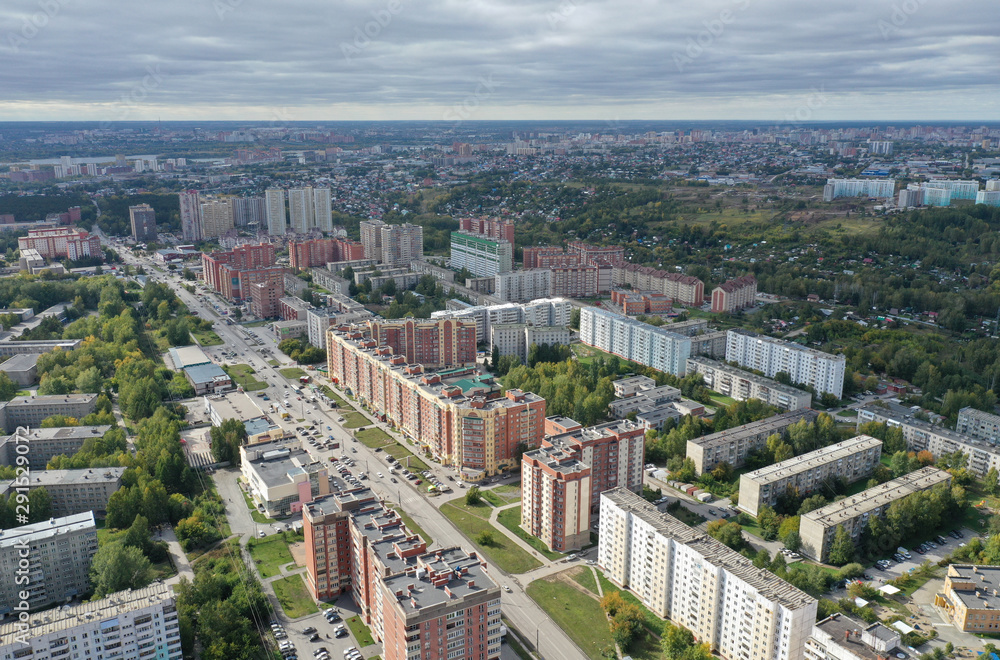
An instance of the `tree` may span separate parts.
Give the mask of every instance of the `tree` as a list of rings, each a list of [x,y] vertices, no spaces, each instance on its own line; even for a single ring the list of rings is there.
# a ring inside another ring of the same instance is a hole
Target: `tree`
[[[127,589],[137,589],[148,585],[152,579],[151,563],[138,548],[127,546],[121,542],[113,542],[101,547],[94,556],[91,565],[91,579],[96,598]]]
[[[48,520],[52,517],[52,502],[51,497],[44,487],[31,489],[28,496],[29,518],[30,523],[40,522]]]
[[[240,448],[247,439],[248,435],[244,424],[241,420],[233,418],[224,420],[221,425],[210,430],[211,448],[213,456],[218,462],[229,462],[235,466],[239,465],[240,459]]]
[[[983,481],[986,491],[991,495],[996,496],[1000,490],[1000,474],[996,467],[991,467],[986,474]]]
[[[15,397],[19,387],[9,376],[6,372],[0,372],[0,401],[9,401]]]
[[[850,533],[842,525],[838,525],[829,551],[829,562],[834,565],[841,566],[851,563],[854,559],[855,553],[855,545]]]
[[[625,603],[619,591],[614,590],[612,591],[607,591],[600,601],[601,608],[612,618]]]
[[[496,540],[492,530],[483,530],[477,534],[474,540],[478,544],[485,547],[491,547],[496,545]]]
[[[639,635],[643,628],[644,616],[639,606],[633,603],[627,602],[618,608],[610,623],[610,631],[613,638],[622,650],[627,650]]]
[[[778,538],[780,520],[774,510],[769,506],[765,505],[760,508],[757,519],[758,524],[761,529],[762,538],[765,540],[774,540]]]
[[[138,548],[144,555],[148,555],[153,544],[147,519],[140,515],[137,515],[133,523],[129,528],[125,536],[122,541],[125,546]]]
[[[490,366],[494,371],[498,368],[501,355],[500,354],[499,346],[496,344],[494,344],[491,353],[491,357]]]
[[[474,486],[469,488],[465,496],[465,502],[467,506],[477,506],[481,504],[482,500],[481,491],[478,486]]]
[[[742,527],[736,522],[720,519],[709,522],[706,529],[709,535],[734,550],[739,551],[745,547],[746,542],[742,534]]]
[[[797,552],[801,548],[802,544],[801,538],[798,531],[792,531],[782,537],[782,542],[787,549],[793,552]]]

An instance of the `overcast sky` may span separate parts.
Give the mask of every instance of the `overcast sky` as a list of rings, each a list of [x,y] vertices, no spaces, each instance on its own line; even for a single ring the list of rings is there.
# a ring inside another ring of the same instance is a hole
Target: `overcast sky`
[[[739,119],[819,121],[826,120],[1000,120],[1000,13],[994,0],[428,0],[5,0],[0,5],[0,120],[73,120],[234,119],[283,120],[446,119]]]

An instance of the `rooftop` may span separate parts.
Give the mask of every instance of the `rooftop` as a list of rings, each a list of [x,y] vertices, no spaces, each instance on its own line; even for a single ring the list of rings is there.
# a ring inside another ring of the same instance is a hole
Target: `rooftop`
[[[20,406],[31,407],[39,407],[52,405],[61,403],[76,404],[86,404],[93,403],[96,399],[98,394],[89,394],[42,395],[31,397],[17,397],[7,403],[8,407]]]
[[[951,477],[949,473],[932,466],[928,466],[898,478],[863,491],[857,494],[832,503],[803,515],[803,520],[813,520],[825,527],[833,527],[858,516],[890,503],[917,491],[924,490],[938,484],[950,481]]]
[[[323,464],[313,460],[309,453],[297,447],[295,442],[287,443],[283,441],[273,441],[244,446],[244,450],[250,469],[254,470],[264,483],[270,488],[292,483],[293,476],[301,474],[310,474],[326,468]]]
[[[1000,610],[1000,566],[953,564],[948,567],[947,577],[950,581],[952,586],[950,593],[960,600],[969,610]],[[970,588],[958,588],[955,582],[969,584]]]
[[[418,614],[422,609],[493,590],[493,598],[500,599],[499,587],[488,574],[482,562],[476,553],[468,553],[457,546],[425,553],[416,558],[416,566],[403,573],[385,579],[386,590],[397,595],[398,603],[405,615]]]
[[[762,596],[793,609],[815,604],[816,600],[766,569],[757,569],[752,562],[705,533],[692,528],[667,513],[660,512],[657,508],[638,495],[624,488],[619,487],[600,494],[602,498],[607,498],[653,527],[663,536],[673,539],[699,553],[708,563],[723,569],[752,587]]]
[[[697,356],[688,358],[688,363],[693,363],[713,369],[717,371],[735,376],[745,380],[795,397],[798,397],[809,394],[805,391],[779,382],[772,379],[749,372],[729,365],[723,362],[709,359],[704,357]]]
[[[104,467],[106,468],[51,470],[32,470],[29,483],[31,487],[42,487],[63,484],[110,483],[117,483],[121,478],[125,470],[125,467]]]
[[[590,466],[577,459],[572,451],[562,445],[553,445],[536,449],[525,453],[524,458],[537,461],[543,464],[553,471],[561,475],[573,476],[590,470]]]
[[[867,450],[881,447],[882,442],[874,437],[864,435],[860,435],[843,441],[745,474],[740,479],[744,478],[763,484],[774,482],[791,475],[802,473],[811,469],[827,465]]]
[[[30,440],[83,439],[102,436],[111,428],[109,424],[99,426],[58,427],[52,428],[36,428],[30,429],[26,437]],[[14,438],[15,434],[7,437]]]
[[[15,354],[9,359],[0,364],[0,371],[22,371],[36,366],[38,358],[42,354],[36,353]]]
[[[829,635],[832,641],[841,647],[848,650],[856,656],[868,660],[883,660],[885,654],[877,651],[862,640],[862,633],[866,632],[871,635],[886,642],[899,639],[899,633],[892,631],[880,624],[871,625],[853,619],[842,614],[835,614],[813,625],[814,627]]]
[[[212,362],[199,346],[185,346],[187,347],[171,348],[167,351],[176,370],[180,370],[186,367],[204,364]]]
[[[229,377],[221,367],[213,363],[208,363],[185,367],[184,370],[193,383],[211,383],[214,379],[219,378],[229,379]]]
[[[231,392],[223,395],[206,396],[206,403],[212,407],[217,415],[222,419],[237,419],[245,421],[265,415],[245,392]]]
[[[96,525],[93,512],[89,511],[71,515],[0,531],[0,549],[22,547],[23,543],[35,542],[68,533],[92,529],[96,531]]]
[[[690,440],[688,442],[708,448],[740,441],[748,437],[755,437],[761,434],[770,434],[780,430],[803,419],[811,421],[818,417],[818,411],[807,408],[779,414],[768,418]]]

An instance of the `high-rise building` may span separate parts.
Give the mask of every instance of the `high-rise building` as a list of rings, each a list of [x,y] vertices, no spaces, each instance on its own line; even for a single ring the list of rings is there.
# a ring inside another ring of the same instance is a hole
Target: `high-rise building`
[[[158,582],[140,589],[120,591],[103,598],[76,605],[68,605],[30,614],[26,620],[13,620],[0,626],[0,658],[71,658],[75,660],[105,660],[115,658],[142,658],[160,660],[179,660],[183,657],[176,601],[172,586]]]
[[[727,331],[726,361],[737,364],[746,369],[760,371],[769,379],[780,373],[786,373],[793,383],[811,386],[820,394],[830,393],[840,399],[842,395],[846,361],[845,355],[835,355],[808,348],[796,343],[772,338],[740,329]]]
[[[581,342],[646,366],[677,375],[683,376],[686,371],[686,362],[691,353],[691,338],[670,331],[665,328],[653,326],[600,308],[585,307],[580,310],[580,338]]]
[[[536,326],[528,324],[490,324],[490,352],[497,351],[499,356],[513,355],[518,357],[522,363],[527,364],[529,360],[532,346],[541,346],[570,345],[572,338],[572,331],[566,326]]]
[[[24,251],[29,249],[36,250],[41,257],[48,258],[59,258],[64,257],[72,260],[76,260],[86,257],[97,257],[103,260],[104,256],[98,235],[90,235],[87,231],[70,227],[53,227],[40,229],[29,229],[27,236],[18,238],[19,250]]]
[[[266,190],[265,197],[267,212],[267,224],[268,234],[273,235],[283,235],[286,233],[287,219],[285,200],[285,191],[282,189],[272,188]]]
[[[513,267],[513,244],[503,239],[492,239],[473,233],[465,231],[452,231],[451,236],[451,268],[458,270],[464,268],[478,277],[492,277],[500,273],[506,273],[511,271]]]
[[[864,196],[883,199],[890,199],[895,196],[895,179],[828,179],[823,192],[823,200],[828,202],[841,197],[853,197]]]
[[[207,239],[221,236],[235,227],[233,204],[231,198],[205,200],[201,205],[202,237]]]
[[[751,275],[745,275],[726,282],[712,290],[712,303],[711,312],[716,313],[731,313],[746,308],[752,307],[756,304],[757,286],[756,279]]]
[[[92,559],[98,548],[96,525],[93,512],[87,512],[4,530],[0,538],[0,571],[11,578],[0,583],[0,614],[9,614],[16,611],[22,601],[27,601],[27,609],[34,610],[84,595],[90,590],[89,571]],[[26,557],[29,565],[28,584],[16,582],[13,577]]]
[[[514,223],[508,220],[503,220],[484,218],[474,218],[468,217],[459,219],[460,225],[458,229],[489,238],[506,240],[512,244],[514,243]]]
[[[377,347],[389,347],[394,355],[403,356],[408,364],[419,364],[429,369],[435,369],[475,364],[477,352],[475,324],[471,321],[455,319],[411,319],[396,320],[375,320],[367,322],[369,332]]]
[[[367,220],[360,223],[360,238],[364,251],[364,258],[382,260],[382,229],[387,224],[380,220]]]
[[[586,265],[599,265],[605,263],[612,266],[621,266],[625,264],[624,255],[624,247],[618,246],[596,246],[585,243],[581,241],[572,241],[567,246],[567,253],[579,255],[582,263]]]
[[[408,268],[411,261],[423,260],[423,232],[422,227],[408,223],[397,225],[382,225],[381,230],[381,253],[380,262],[387,266]]]
[[[290,241],[288,245],[289,249],[290,267],[300,269],[325,266],[329,262],[350,261],[363,258],[363,246],[358,242],[345,238],[325,238],[300,241]]]
[[[284,292],[283,284],[275,281],[262,281],[250,285],[251,313],[260,318],[270,318],[278,316],[279,310],[279,301]]]
[[[315,206],[312,187],[288,189],[289,214],[291,231],[295,233],[307,233],[316,227]]]
[[[494,275],[495,281],[494,295],[501,300],[516,302],[525,302],[549,296],[552,289],[552,271],[548,268],[535,268],[528,270],[522,270],[505,272]]]
[[[242,227],[254,225],[260,228],[266,228],[267,222],[267,209],[264,197],[237,197],[232,199],[234,219],[235,226]]]
[[[267,243],[257,245],[241,245],[230,251],[219,251],[202,255],[203,275],[206,285],[229,300],[244,300],[250,298],[250,284],[266,281],[283,284],[285,271],[283,267],[275,266],[275,246]]]
[[[331,189],[326,187],[313,188],[314,215],[315,223],[315,228],[323,232],[329,232],[333,231],[332,206]]]
[[[185,191],[178,194],[179,200],[179,212],[182,231],[182,236],[184,240],[193,242],[202,240],[203,236],[201,224],[200,208],[201,204],[198,191]]]
[[[694,529],[658,509],[633,492],[620,488],[601,494],[601,525],[598,549],[598,564],[613,583],[629,590],[653,613],[689,629],[698,641],[708,643],[721,657],[745,660],[801,660],[816,617],[817,601],[767,570],[756,568],[751,561],[701,531]]]
[[[129,207],[129,212],[132,236],[137,242],[142,242],[155,241],[157,236],[156,227],[156,218],[154,209],[149,204],[141,204]]]
[[[926,187],[933,188],[941,188],[950,191],[952,199],[964,199],[975,200],[979,190],[979,181],[973,180],[931,179],[926,183]]]
[[[977,192],[975,203],[978,204],[982,204],[990,206],[1000,206],[1000,190],[987,190]]]
[[[579,549],[590,543],[591,466],[578,459],[571,450],[557,446],[546,446],[524,453],[522,457],[521,470],[522,513],[521,522],[522,529],[539,539],[552,551],[563,552]]]

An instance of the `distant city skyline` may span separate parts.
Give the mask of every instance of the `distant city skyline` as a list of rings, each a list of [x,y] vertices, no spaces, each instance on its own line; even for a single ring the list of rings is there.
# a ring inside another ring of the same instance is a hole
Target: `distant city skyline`
[[[719,0],[694,4],[657,1],[618,3],[607,0],[528,0],[515,6],[496,0],[417,5],[406,0],[380,0],[372,3],[301,1],[295,7],[244,0],[188,0],[123,7],[109,3],[39,2],[15,0],[0,7],[0,121],[83,120],[111,123],[158,120],[239,120],[272,122],[339,120],[605,120],[610,126],[625,120],[754,120],[776,122],[865,121],[995,121],[1000,119],[1000,84],[993,72],[1000,39],[1000,20],[992,2],[971,0],[960,7],[917,0],[878,0],[849,6],[845,3],[802,4],[784,0]]]

